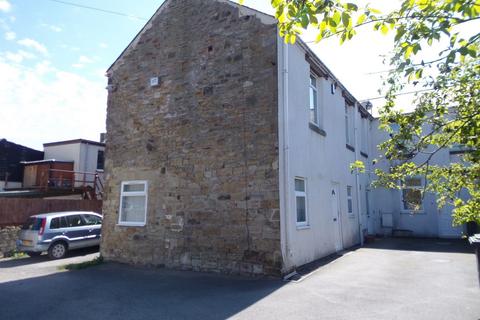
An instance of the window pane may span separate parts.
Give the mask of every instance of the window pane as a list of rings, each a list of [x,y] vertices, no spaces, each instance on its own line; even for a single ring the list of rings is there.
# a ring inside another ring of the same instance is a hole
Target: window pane
[[[67,223],[68,227],[77,227],[82,226],[84,225],[84,221],[82,219],[80,215],[73,215],[65,217],[67,218]]]
[[[83,215],[83,217],[85,221],[86,225],[96,225],[101,223],[99,218],[97,216],[91,215]]]
[[[60,217],[60,228],[66,228],[68,225],[66,217],[64,216],[65,217]]]
[[[50,229],[56,229],[60,228],[60,218],[53,218],[50,223]]]
[[[403,203],[403,209],[406,210],[412,210],[417,211],[422,209],[422,194],[421,190],[415,189],[403,189],[402,191]]]
[[[346,139],[346,143],[349,144],[350,142],[349,124],[349,120],[347,115],[345,115],[345,129]]]
[[[312,76],[310,76],[310,85],[314,87],[316,87],[316,78]]]
[[[317,113],[318,108],[317,107],[317,91],[311,87],[310,87],[309,91],[310,109],[310,120],[312,123],[316,123],[318,122]]]
[[[145,206],[146,196],[123,196],[122,202],[121,215],[121,222],[137,222],[141,223],[145,222]]]
[[[348,199],[348,213],[353,213],[353,210],[352,199]]]
[[[350,197],[352,196],[352,187],[351,186],[347,186],[347,196]]]
[[[97,169],[99,170],[103,170],[104,168],[104,151],[100,150],[99,150],[97,154]]]
[[[306,222],[306,212],[305,197],[301,197],[297,196],[296,199],[297,220],[297,222]]]
[[[300,179],[295,179],[295,191],[305,192],[305,181]]]
[[[422,187],[421,178],[407,178],[405,182],[406,186],[417,187]]]
[[[140,192],[145,191],[145,185],[143,184],[125,184],[123,188],[123,191],[126,192]]]

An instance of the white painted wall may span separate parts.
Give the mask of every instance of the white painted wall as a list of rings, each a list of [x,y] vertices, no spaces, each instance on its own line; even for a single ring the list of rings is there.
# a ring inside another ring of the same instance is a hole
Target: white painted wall
[[[74,161],[74,171],[79,172],[84,172],[95,173],[97,169],[97,159],[98,151],[100,150],[104,151],[105,147],[92,144],[85,142],[76,142],[78,143],[73,143],[50,146],[44,146],[44,159],[54,159],[64,161]],[[79,181],[84,179],[82,174],[76,174],[76,180]],[[86,180],[93,180],[93,175],[87,175]],[[76,182],[76,186],[81,186],[83,182]]]
[[[320,126],[326,133],[325,137],[309,128],[309,111],[308,107],[310,66],[305,59],[305,53],[299,45],[289,45],[287,50],[284,45],[279,47],[279,122],[280,144],[280,182],[282,225],[282,245],[286,270],[307,263],[335,252],[334,227],[331,200],[332,182],[338,183],[340,204],[340,219],[343,247],[347,248],[360,242],[356,181],[355,175],[350,172],[350,164],[356,160],[356,154],[346,148],[345,120],[345,102],[340,89],[332,95],[329,80],[318,78],[317,87],[321,118]],[[298,228],[296,224],[294,177],[306,178],[307,196],[307,207],[309,227]],[[354,215],[347,215],[347,185],[353,186],[353,199]],[[356,109],[351,108],[351,115],[361,118]],[[359,184],[367,185],[365,177]],[[366,213],[366,207],[362,207],[362,212]],[[285,60],[285,50],[289,52]],[[357,157],[360,151],[357,147]],[[279,44],[284,43],[279,39]]]
[[[401,200],[401,190],[389,190],[384,188],[372,189],[373,209],[375,216],[381,217],[382,213],[393,213],[393,229],[407,230],[411,231],[414,236],[435,237],[450,237],[457,238],[461,236],[464,227],[453,227],[451,223],[452,207],[447,206],[439,209],[436,203],[436,199],[435,195],[431,193],[427,193],[424,198],[422,211],[418,213],[414,213],[403,210]],[[379,168],[387,171],[391,164],[385,158],[380,158],[381,154],[376,147],[380,143],[388,139],[388,134],[378,128],[379,120],[377,119],[373,122],[374,132],[372,142],[372,150],[374,150],[374,157],[381,160],[377,162],[373,169]],[[451,158],[448,148],[438,152],[432,159],[432,164],[444,166],[456,160]],[[388,233],[392,231],[381,227],[381,219],[375,222],[375,233]],[[414,160],[415,163],[421,163],[426,159],[427,155],[419,155]],[[428,128],[423,129],[428,131]]]

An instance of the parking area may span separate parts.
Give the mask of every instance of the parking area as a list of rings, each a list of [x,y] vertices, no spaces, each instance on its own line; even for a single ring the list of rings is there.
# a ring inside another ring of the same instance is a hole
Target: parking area
[[[209,274],[134,267],[112,263],[107,263],[78,271],[60,271],[52,265],[70,263],[67,259],[52,262],[42,258],[22,259],[23,263],[12,260],[0,261],[0,295],[2,302],[0,309],[0,319],[54,319],[66,317],[70,319],[315,319],[445,319],[480,320],[480,291],[477,278],[475,256],[464,241],[421,239],[380,239],[369,245],[347,253],[314,270],[297,281],[285,282],[278,279],[256,279]],[[80,261],[95,258],[94,252],[69,258]]]

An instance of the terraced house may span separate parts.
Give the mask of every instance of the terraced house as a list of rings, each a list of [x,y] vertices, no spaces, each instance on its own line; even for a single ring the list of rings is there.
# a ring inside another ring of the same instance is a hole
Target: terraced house
[[[279,38],[275,18],[226,0],[166,0],[108,71],[108,91],[107,141],[105,169],[107,184],[105,189],[102,255],[108,260],[184,269],[233,273],[278,275],[287,273],[301,265],[360,243],[365,234],[378,232],[369,214],[381,214],[370,197],[369,174],[356,175],[350,171],[349,164],[358,159],[365,161],[369,172],[369,158],[373,152],[371,140],[373,119],[366,107],[359,103],[302,41],[288,46]]]

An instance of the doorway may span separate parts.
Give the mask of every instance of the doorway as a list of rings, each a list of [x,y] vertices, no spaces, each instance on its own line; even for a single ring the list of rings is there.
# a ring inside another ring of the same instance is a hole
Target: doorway
[[[336,252],[343,251],[343,244],[341,226],[340,201],[339,203],[339,184],[332,181],[331,190],[331,201],[333,229],[334,234],[335,248]]]

